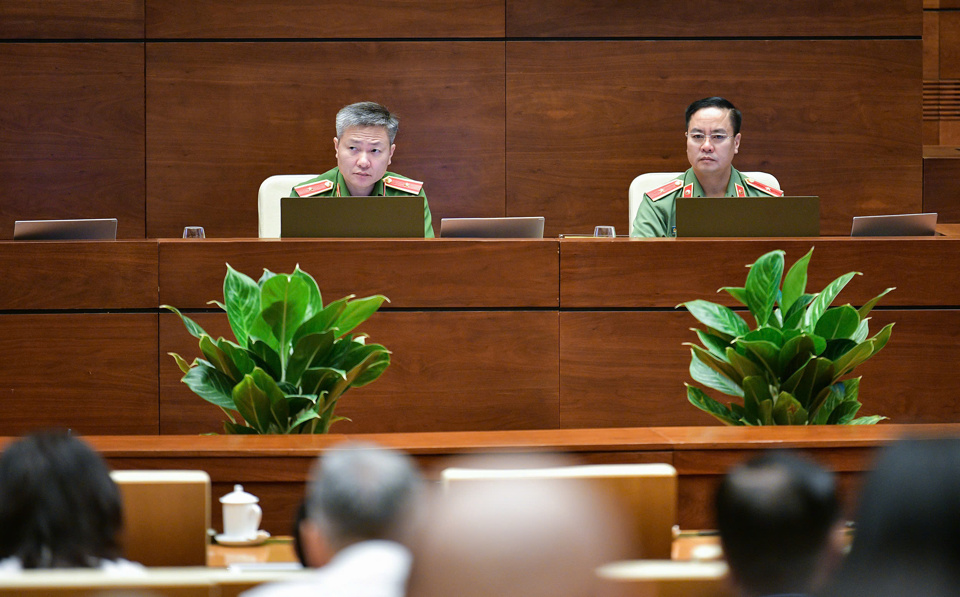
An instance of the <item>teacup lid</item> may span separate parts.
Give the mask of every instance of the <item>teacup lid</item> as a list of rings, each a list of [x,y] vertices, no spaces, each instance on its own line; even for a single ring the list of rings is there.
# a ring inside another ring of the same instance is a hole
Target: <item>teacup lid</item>
[[[220,503],[225,504],[249,504],[258,503],[259,499],[252,494],[245,492],[241,484],[236,484],[233,491],[219,498]]]

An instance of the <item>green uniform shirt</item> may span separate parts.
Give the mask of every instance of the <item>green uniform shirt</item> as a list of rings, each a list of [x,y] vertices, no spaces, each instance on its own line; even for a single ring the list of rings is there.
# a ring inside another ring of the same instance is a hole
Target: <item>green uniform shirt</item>
[[[686,171],[681,178],[676,179],[682,182],[675,190],[657,199],[653,200],[645,193],[638,209],[633,225],[631,236],[636,237],[676,237],[676,218],[675,199],[683,195],[683,191],[688,185],[692,185],[692,197],[704,197],[704,192],[691,167]],[[742,196],[753,197],[774,195],[746,182],[746,178],[738,171],[731,166],[731,176],[725,193],[725,197],[735,197]]]
[[[340,172],[338,166],[310,180],[302,182],[294,186],[300,186],[326,180],[332,181],[333,185],[330,190],[312,195],[317,197],[328,196],[352,196]],[[414,193],[386,186],[382,178],[393,177],[405,180],[405,177],[387,171],[383,177],[375,184],[371,196],[409,196]],[[417,196],[423,197],[424,215],[424,238],[435,238],[432,224],[432,217],[425,193],[421,187]],[[292,188],[290,196],[295,197],[299,195]]]

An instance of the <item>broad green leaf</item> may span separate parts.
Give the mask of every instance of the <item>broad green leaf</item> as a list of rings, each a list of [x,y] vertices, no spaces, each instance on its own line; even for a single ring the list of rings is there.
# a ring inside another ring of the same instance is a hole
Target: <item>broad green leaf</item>
[[[807,269],[814,249],[812,246],[810,251],[805,255],[796,261],[790,268],[784,278],[780,303],[782,309],[785,313],[789,313],[791,308],[805,293],[807,281]]]
[[[851,349],[834,362],[835,372],[835,378],[839,378],[845,375],[864,362],[871,357],[874,352],[874,340],[867,340],[867,341]]]
[[[845,400],[831,413],[828,424],[846,425],[850,423],[855,417],[862,405],[857,400]]]
[[[366,354],[365,358],[350,369],[345,371],[345,378],[337,381],[331,389],[327,400],[336,400],[353,385],[356,379],[369,367],[374,363],[381,361],[382,354],[382,350],[375,350]]]
[[[206,362],[199,361],[181,380],[197,395],[211,403],[226,409],[237,409],[232,399],[231,394],[234,383],[225,375]]]
[[[790,339],[785,342],[779,354],[779,369],[781,377],[788,378],[805,365],[813,358],[817,355],[816,347],[814,338],[809,335],[801,334]]]
[[[694,365],[692,361],[697,361],[710,368],[720,375],[731,381],[735,385],[741,381],[742,377],[733,365],[726,361],[721,359],[697,346],[692,344],[685,344],[690,346],[692,358],[690,368],[692,373]],[[739,391],[731,395],[742,395]]]
[[[802,294],[791,306],[783,317],[783,323],[781,327],[784,330],[800,329],[807,306],[818,296],[814,294]]]
[[[691,328],[697,335],[700,341],[709,352],[721,360],[726,360],[726,349],[730,346],[729,342],[720,337],[698,329]]]
[[[270,325],[264,319],[261,312],[254,321],[249,331],[248,337],[247,348],[252,349],[253,344],[258,340],[264,342],[273,350],[279,353],[280,347],[280,341],[275,337]]]
[[[777,425],[802,425],[807,423],[808,413],[798,401],[791,395],[785,392],[781,392],[773,409],[773,418]]]
[[[263,273],[257,283],[258,287],[262,288],[266,282],[272,278],[277,275],[273,272],[265,268],[264,267]]]
[[[842,383],[844,390],[844,400],[857,400],[858,396],[861,377],[851,378],[843,381]]]
[[[224,309],[227,313],[229,323],[239,345],[247,346],[249,332],[255,320],[259,315],[261,307],[259,286],[250,277],[233,269],[228,263],[223,289],[224,297]]]
[[[188,373],[190,370],[190,366],[178,353],[169,352],[168,355],[172,356],[183,373]]]
[[[257,368],[251,375],[258,388],[262,390],[267,397],[272,421],[274,422],[279,429],[286,429],[291,415],[289,408],[288,401],[283,391],[272,377],[261,369]]]
[[[783,332],[775,328],[769,327],[763,327],[750,332],[742,337],[741,341],[753,342],[754,341],[764,341],[773,344],[779,348],[783,346],[784,342],[784,337]]]
[[[252,354],[257,365],[263,369],[276,379],[282,379],[282,372],[283,370],[280,358],[275,349],[260,339],[254,337],[250,346],[250,354]]]
[[[827,339],[848,339],[853,337],[860,325],[860,318],[856,310],[850,305],[844,305],[844,306],[828,309],[821,316],[815,327],[815,333]]]
[[[254,435],[259,434],[257,430],[245,425],[234,423],[236,422],[225,421],[224,424],[225,432],[228,434],[235,434]]]
[[[289,432],[293,432],[303,424],[309,421],[318,419],[320,414],[313,410],[303,410],[298,414],[289,427]]]
[[[269,425],[272,421],[272,417],[269,400],[265,392],[257,386],[252,375],[247,375],[233,388],[233,400],[239,413],[250,426],[256,429],[261,433],[267,433]]]
[[[837,278],[821,291],[810,304],[805,311],[802,325],[803,329],[812,332],[815,330],[821,316],[827,309],[836,297],[851,279],[856,275],[862,275],[858,272],[850,272]]]
[[[304,394],[314,394],[318,395],[325,391],[329,391],[337,381],[344,379],[346,374],[341,370],[328,367],[308,368],[303,374],[301,378],[301,387]]]
[[[827,424],[830,415],[839,404],[844,400],[845,394],[843,383],[836,383],[824,389],[825,395],[822,399],[822,403],[818,406],[812,406],[815,414],[812,424],[821,425]]]
[[[860,323],[857,331],[851,339],[858,344],[862,343],[868,338],[869,334],[869,324],[870,318],[864,318]]]
[[[338,334],[341,336],[350,332],[362,323],[377,311],[384,301],[390,302],[388,298],[382,295],[374,295],[369,297],[349,301],[335,324],[338,329]]]
[[[887,420],[888,418],[883,416],[875,415],[859,417],[852,420],[847,424],[852,425],[874,425],[878,423],[883,420]]]
[[[808,408],[823,388],[828,386],[834,379],[834,364],[829,360],[822,358],[817,358],[809,362],[786,381],[781,384],[781,390],[790,393],[804,408]]]
[[[860,344],[850,339],[839,339],[837,340],[831,340],[827,343],[827,347],[822,354],[823,357],[833,361],[837,360],[854,348]]]
[[[868,314],[879,301],[885,295],[894,290],[897,287],[890,287],[885,290],[859,308],[858,312],[860,319],[865,319]]]
[[[695,318],[703,324],[717,331],[730,336],[737,337],[744,335],[750,331],[749,327],[743,319],[733,311],[727,307],[703,300],[694,300],[682,304]]]
[[[747,350],[747,356],[765,368],[769,373],[775,377],[779,375],[779,360],[780,348],[775,344],[765,341],[749,341],[737,340],[736,345],[740,348]]]
[[[772,399],[768,399],[760,402],[758,406],[760,420],[762,425],[774,425],[773,414],[774,403]]]
[[[206,360],[212,365],[230,378],[233,383],[238,382],[242,377],[234,363],[217,345],[210,336],[205,334],[200,337],[199,347]]]
[[[722,287],[716,292],[725,291],[732,297],[743,305],[747,305],[746,293],[746,289],[742,287]]]
[[[206,304],[212,304],[218,306],[221,310],[225,312],[227,311],[226,307],[222,302],[215,300],[212,300],[207,302]]]
[[[194,337],[198,339],[204,334],[208,335],[201,326],[188,317],[184,315],[176,308],[169,305],[162,305],[159,307],[173,312],[178,315],[184,324],[188,332]]]
[[[217,345],[232,362],[241,376],[252,372],[257,364],[254,359],[252,353],[246,349],[230,341],[221,338],[217,340]]]
[[[738,420],[733,413],[729,409],[710,397],[700,389],[686,384],[688,399],[693,405],[716,418],[722,422],[729,425],[743,425],[742,421]]]
[[[300,269],[298,263],[291,277],[299,278],[306,283],[308,290],[308,303],[305,319],[308,319],[323,309],[322,296],[317,283],[315,279],[309,274]]]
[[[769,384],[763,376],[750,376],[743,379],[743,386],[744,406],[746,421],[752,424],[760,425],[763,424],[759,405],[763,400],[772,400],[774,396]]]
[[[743,396],[743,390],[733,381],[715,370],[694,356],[691,360],[689,368],[689,372],[692,379],[707,387],[718,391],[724,394],[732,396]]]
[[[895,323],[891,323],[886,326],[872,339],[873,343],[873,350],[871,357],[879,352],[888,342],[892,334],[892,329]]]
[[[294,345],[303,337],[310,334],[321,334],[332,330],[336,331],[336,322],[345,308],[349,299],[353,298],[354,295],[350,295],[332,302],[315,315],[302,324],[295,334],[293,339]]]
[[[282,366],[284,366],[291,350],[293,335],[303,322],[309,300],[309,289],[307,283],[302,279],[283,274],[278,274],[264,283],[261,293],[262,317],[270,327],[274,337],[279,341],[279,352]]]
[[[738,353],[733,347],[728,347],[726,353],[727,361],[732,365],[739,374],[740,378],[745,378],[749,376],[756,376],[765,377],[770,374],[769,370],[756,363],[749,358]]]
[[[372,361],[367,366],[354,380],[353,387],[361,387],[375,381],[386,369],[390,364],[391,360],[389,352],[381,354],[379,358]]]
[[[330,330],[324,333],[311,334],[302,337],[296,342],[283,379],[293,384],[299,384],[303,372],[316,360],[322,360],[330,351],[334,342],[334,331]]]
[[[784,251],[776,250],[761,256],[750,268],[745,285],[746,304],[756,320],[758,326],[765,325],[770,317],[777,299],[784,268]]]

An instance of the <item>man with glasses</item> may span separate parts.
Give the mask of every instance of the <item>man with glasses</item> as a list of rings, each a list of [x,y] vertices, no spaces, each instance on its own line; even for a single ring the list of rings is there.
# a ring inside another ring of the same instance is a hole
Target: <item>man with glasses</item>
[[[682,176],[644,194],[635,219],[631,236],[640,237],[663,237],[676,235],[675,199],[679,197],[735,197],[780,196],[784,193],[780,190],[744,176],[732,166],[733,157],[738,153],[741,138],[740,131],[742,116],[732,103],[722,97],[710,97],[693,102],[686,110],[686,122],[687,156],[691,166]]]

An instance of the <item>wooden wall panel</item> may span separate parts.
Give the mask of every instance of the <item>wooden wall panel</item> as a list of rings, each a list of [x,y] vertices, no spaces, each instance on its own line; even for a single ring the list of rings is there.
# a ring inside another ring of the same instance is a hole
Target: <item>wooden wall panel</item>
[[[70,428],[82,434],[158,434],[157,347],[157,314],[60,314],[0,315],[0,354],[4,355],[0,369],[0,434],[17,435],[42,427]]]
[[[815,246],[809,269],[808,290],[818,291],[836,278],[850,271],[864,273],[851,280],[837,300],[862,305],[890,286],[897,288],[882,299],[881,306],[960,306],[960,286],[942,283],[960,276],[960,239],[948,237],[898,238],[843,238],[790,239],[635,239],[627,241],[561,240],[561,308],[616,308],[653,307],[672,308],[687,300],[704,299],[732,306],[741,306],[725,293],[715,292],[723,286],[742,286],[747,276],[746,266],[768,251],[784,249],[787,268]]]
[[[938,212],[938,223],[960,223],[960,147],[925,147],[923,163],[923,212]]]
[[[338,42],[332,43],[160,43],[147,45],[147,124],[148,148],[147,169],[148,237],[180,237],[184,225],[201,225],[214,237],[257,237],[257,190],[265,177],[280,173],[322,172],[336,165],[333,145],[335,112],[345,104],[363,100],[377,100],[402,116],[392,170],[424,182],[436,224],[445,216],[504,215],[504,46],[495,42],[396,43]]]
[[[690,37],[695,38],[792,36],[811,37],[836,36],[920,36],[921,4],[919,0],[858,0],[843,2],[816,0],[800,2],[768,2],[764,0],[741,0],[734,8],[722,0],[705,0],[697,2],[676,2],[669,0],[649,0],[642,2],[624,2],[616,0],[506,0],[507,35],[513,37]]]
[[[226,263],[257,280],[265,268],[278,272],[291,273],[297,264],[316,279],[326,302],[350,294],[361,296],[384,293],[392,302],[384,304],[384,309],[444,307],[451,308],[558,307],[558,250],[556,241],[428,239],[392,240],[283,240],[223,241],[210,239],[198,242],[180,240],[160,241],[161,267],[161,302],[183,308],[209,308],[207,301],[221,297]]]
[[[628,184],[641,172],[686,170],[683,110],[692,101],[712,94],[731,99],[744,113],[741,149],[734,165],[743,170],[763,170],[775,174],[788,194],[821,196],[821,235],[848,234],[853,215],[900,213],[921,208],[921,41],[915,40],[779,41],[637,41],[507,42],[507,215],[546,215],[546,234],[584,232],[599,224],[612,224],[625,233]],[[710,61],[712,70],[705,78],[703,62]]]
[[[259,0],[147,0],[146,29],[148,38],[359,38],[502,37],[504,33],[504,0],[459,0],[455,2],[440,0],[387,0],[374,3],[360,3],[343,0],[287,0],[283,2],[265,2]]]
[[[117,217],[120,238],[144,238],[144,60],[142,43],[75,43],[31,44],[0,44],[0,165],[0,239],[11,239],[15,219]]]
[[[153,241],[74,242],[0,242],[0,269],[3,273],[4,282],[0,287],[0,310],[91,309],[154,309],[158,306],[157,257],[157,243]]]
[[[684,312],[561,312],[561,346],[560,420],[562,428],[589,427],[715,425],[713,418],[687,403],[683,382],[689,382],[690,351],[682,342],[696,342],[695,335],[688,329],[697,325],[693,317]],[[864,375],[859,396],[864,406],[861,414],[882,414],[897,423],[960,422],[960,399],[956,394],[952,364],[960,360],[960,312],[931,310],[874,311],[870,329],[875,333],[888,322],[896,322],[891,341],[882,352],[857,370],[857,375]]]
[[[119,39],[142,38],[144,31],[144,0],[42,0],[4,0],[0,5],[0,39]]]
[[[392,363],[382,377],[367,387],[349,390],[338,407],[337,414],[353,419],[335,424],[336,433],[481,430],[557,428],[558,424],[558,316],[556,312],[473,312],[469,311],[378,313],[361,328],[393,352]],[[222,430],[222,412],[193,394],[179,381],[182,374],[167,353],[176,351],[189,361],[199,354],[195,339],[188,335],[176,315],[160,315],[160,354],[161,434],[201,433]],[[229,335],[225,317],[215,314],[190,315],[212,335]]]

